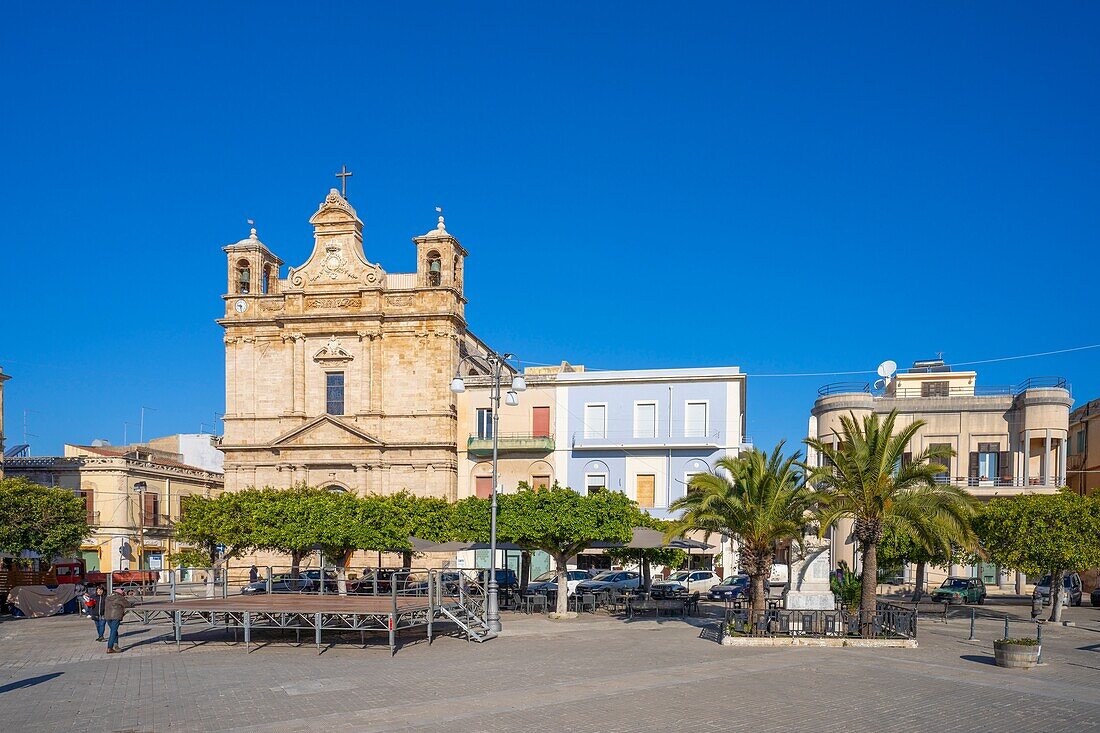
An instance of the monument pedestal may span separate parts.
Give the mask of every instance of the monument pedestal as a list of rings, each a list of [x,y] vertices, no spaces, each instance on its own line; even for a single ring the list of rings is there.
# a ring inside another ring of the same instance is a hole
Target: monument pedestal
[[[792,587],[786,596],[786,609],[791,610],[832,610],[836,608],[834,595],[830,588],[830,575],[828,545],[808,546],[804,538],[801,549],[805,554],[799,559],[792,563]]]

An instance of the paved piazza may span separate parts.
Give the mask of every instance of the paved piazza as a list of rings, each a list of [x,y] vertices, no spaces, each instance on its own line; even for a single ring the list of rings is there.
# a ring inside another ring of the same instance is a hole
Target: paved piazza
[[[921,619],[918,649],[730,648],[701,638],[700,620],[624,621],[597,614],[569,624],[505,613],[505,635],[482,646],[451,637],[438,638],[432,646],[411,637],[391,660],[382,639],[366,650],[349,643],[330,647],[320,657],[308,642],[298,648],[274,639],[250,654],[215,637],[179,652],[162,640],[163,629],[125,623],[122,654],[106,656],[90,622],[73,616],[0,622],[0,730],[9,731],[440,731],[791,731],[1063,731],[1100,730],[1100,609],[1084,607],[1067,611],[1078,626],[1044,628],[1044,666],[1024,673],[993,667],[991,640],[1002,632],[1003,620],[980,619],[977,642],[968,642],[968,609],[946,624]],[[979,612],[1026,618],[1026,608],[992,604]],[[1015,622],[1013,635],[1032,633],[1031,623]]]

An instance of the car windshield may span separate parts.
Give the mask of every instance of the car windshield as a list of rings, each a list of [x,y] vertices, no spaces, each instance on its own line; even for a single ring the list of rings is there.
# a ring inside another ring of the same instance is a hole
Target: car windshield
[[[1040,586],[1049,587],[1051,583],[1051,574],[1046,574],[1038,581],[1037,585]],[[1068,588],[1072,587],[1072,580],[1071,576],[1067,574],[1064,577],[1063,583],[1064,587]]]
[[[942,583],[941,588],[949,588],[962,589],[967,587],[969,581],[967,579],[957,578],[949,578]]]
[[[602,581],[606,581],[610,580],[615,577],[616,573],[613,571],[605,571],[593,577],[593,580]]]
[[[669,576],[669,581],[684,581],[688,579],[690,575],[690,572],[676,572]]]
[[[543,573],[536,577],[535,580],[537,582],[544,582],[554,580],[556,577],[556,571],[551,570]]]
[[[736,575],[734,576],[730,576],[726,578],[722,581],[722,585],[743,585],[748,583],[748,579],[747,576]]]
[[[568,580],[583,580],[589,578],[588,574],[584,571],[568,571]]]

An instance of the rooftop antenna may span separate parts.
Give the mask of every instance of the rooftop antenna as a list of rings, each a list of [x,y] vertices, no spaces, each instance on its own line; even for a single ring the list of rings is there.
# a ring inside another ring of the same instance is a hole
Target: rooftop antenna
[[[156,408],[141,406],[141,415],[139,433],[139,443],[144,444],[144,433],[145,411],[148,410],[152,411],[156,411]]]
[[[874,383],[875,389],[882,389],[890,383],[892,376],[897,372],[897,364],[892,360],[886,360],[877,367],[877,373],[881,378]]]
[[[130,423],[127,421],[123,421],[124,429],[124,438],[122,444],[124,446],[128,445],[128,427]]]

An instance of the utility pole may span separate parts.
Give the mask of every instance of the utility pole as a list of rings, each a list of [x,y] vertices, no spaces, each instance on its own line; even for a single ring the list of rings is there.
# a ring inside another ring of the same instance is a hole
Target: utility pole
[[[145,411],[148,410],[152,411],[156,411],[156,408],[142,406],[141,409],[140,432],[139,433],[139,443],[144,443],[144,431]]]

